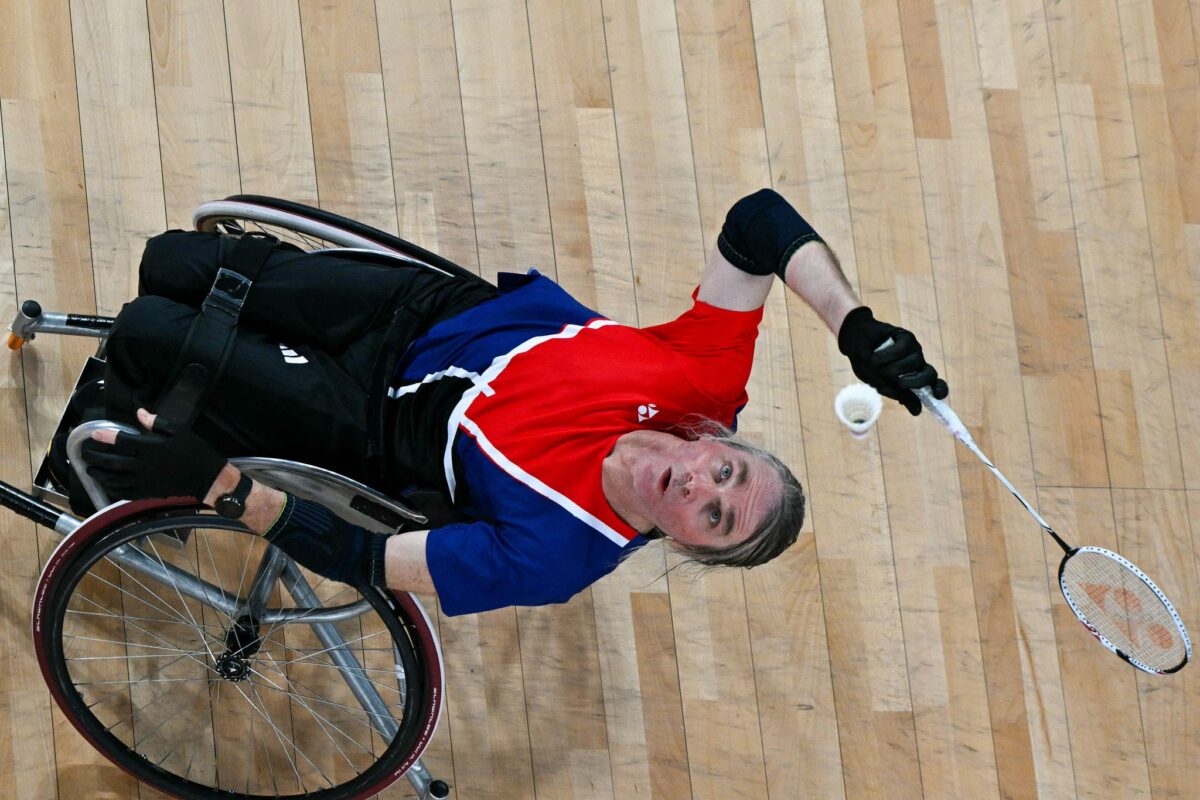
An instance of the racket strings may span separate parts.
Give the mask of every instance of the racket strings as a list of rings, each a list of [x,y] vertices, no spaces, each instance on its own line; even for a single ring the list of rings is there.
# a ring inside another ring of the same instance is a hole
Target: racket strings
[[[1173,669],[1188,658],[1188,644],[1177,615],[1149,580],[1130,563],[1116,555],[1085,547],[1065,559],[1060,576],[1061,585],[1077,616],[1097,634],[1107,640],[1131,659],[1140,662],[1156,671]]]

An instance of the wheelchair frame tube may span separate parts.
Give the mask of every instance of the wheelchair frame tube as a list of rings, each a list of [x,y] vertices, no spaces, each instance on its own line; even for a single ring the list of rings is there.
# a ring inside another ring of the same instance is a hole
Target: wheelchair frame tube
[[[64,517],[71,518],[69,514],[39,500],[27,493],[20,490],[4,481],[0,481],[0,506],[7,508],[36,523],[55,530],[65,535],[79,525],[75,523],[67,530],[60,530],[60,522]]]
[[[43,311],[33,316],[28,315],[19,310],[16,317],[10,327],[10,332],[26,341],[32,341],[38,333],[94,337],[103,338],[107,336],[116,318],[94,315],[85,315]]]
[[[327,623],[305,619],[305,623],[310,623],[314,633],[327,649],[331,659],[339,669],[343,678],[381,735],[389,739],[395,736],[399,726],[391,715],[387,705],[378,694],[369,680],[363,676],[364,669],[350,650],[345,639],[337,629]],[[286,558],[281,577],[285,586],[296,601],[310,606],[320,602],[315,593],[293,561]]]

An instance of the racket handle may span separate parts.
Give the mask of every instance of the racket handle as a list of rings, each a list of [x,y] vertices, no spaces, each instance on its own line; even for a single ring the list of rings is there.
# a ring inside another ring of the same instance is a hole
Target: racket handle
[[[968,430],[948,404],[934,396],[929,386],[911,390],[920,400],[934,418],[948,430],[957,439],[964,442],[973,442]],[[876,353],[894,344],[894,340],[890,337],[875,349]]]
[[[912,390],[917,396],[933,417],[953,434],[955,438],[961,441],[971,441],[969,431],[949,405],[943,401],[936,398],[929,387],[923,387]]]

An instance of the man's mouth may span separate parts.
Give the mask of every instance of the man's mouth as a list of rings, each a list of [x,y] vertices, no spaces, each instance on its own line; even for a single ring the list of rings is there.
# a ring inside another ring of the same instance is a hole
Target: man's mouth
[[[660,477],[659,484],[660,494],[665,494],[670,483],[670,479],[672,474],[672,470],[669,466]]]

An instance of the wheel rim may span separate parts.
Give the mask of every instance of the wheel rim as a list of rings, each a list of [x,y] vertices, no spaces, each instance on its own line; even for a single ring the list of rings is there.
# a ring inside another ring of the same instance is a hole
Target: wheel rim
[[[280,240],[294,245],[307,252],[345,246],[341,241],[325,238],[319,235],[298,230],[293,227],[245,217],[224,216],[205,220],[203,230],[225,234],[238,235],[248,232],[255,232],[268,234]]]
[[[235,597],[245,597],[259,562],[270,546],[260,539],[206,515],[190,517],[186,529],[178,518],[129,526],[98,538],[64,573],[52,615],[54,673],[72,721],[112,759],[142,779],[183,797],[229,796],[230,792],[250,797],[346,797],[390,783],[392,767],[403,761],[423,723],[418,712],[423,676],[420,655],[388,604],[378,597],[366,598],[366,612],[330,625],[346,640],[346,648],[330,648],[316,636],[311,625],[281,619],[280,609],[294,613],[297,606],[277,582],[259,621],[197,601],[163,580],[151,578],[101,555],[131,541],[157,562],[187,569]],[[363,601],[355,590],[305,574],[325,607]],[[370,686],[385,708],[365,711],[344,676],[351,673]],[[160,536],[146,536],[164,530],[189,530],[184,547],[174,547]],[[358,664],[339,667],[332,657],[352,652]]]
[[[382,253],[405,263],[444,274],[474,279],[474,275],[460,266],[390,234],[327,212],[275,199],[237,196],[226,200],[208,202],[198,208],[192,219],[197,231],[226,233],[236,235],[249,231],[268,233],[305,251],[323,250],[332,248],[358,250],[371,253]]]

